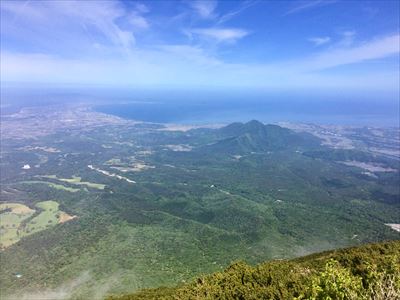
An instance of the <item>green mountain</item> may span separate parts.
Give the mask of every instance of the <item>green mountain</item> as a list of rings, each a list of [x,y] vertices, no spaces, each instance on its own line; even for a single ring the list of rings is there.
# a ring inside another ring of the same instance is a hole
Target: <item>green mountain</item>
[[[394,300],[400,298],[400,241],[393,241],[319,253],[291,260],[282,260],[266,262],[253,266],[241,262],[237,262],[231,265],[223,271],[199,277],[190,283],[171,288],[161,288],[144,290],[134,294],[110,296],[107,300],[194,299],[349,299],[379,299]]]
[[[230,154],[248,154],[253,152],[282,151],[282,150],[295,149],[302,150],[319,148],[320,142],[317,138],[307,134],[301,133],[297,133],[291,130],[275,125],[265,125],[257,120],[253,120],[247,123],[234,123],[222,128],[217,131],[218,141],[209,145],[203,147],[199,150],[207,151],[211,153]]]

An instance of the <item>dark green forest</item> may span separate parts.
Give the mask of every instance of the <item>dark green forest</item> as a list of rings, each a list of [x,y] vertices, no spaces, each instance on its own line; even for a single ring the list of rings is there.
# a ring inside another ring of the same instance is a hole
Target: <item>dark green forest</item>
[[[393,241],[319,253],[291,260],[277,260],[252,266],[242,262],[236,262],[232,264],[223,271],[199,277],[188,284],[178,286],[174,288],[161,288],[144,290],[134,294],[107,297],[107,300],[193,299],[381,299],[394,300],[400,298],[400,241]]]

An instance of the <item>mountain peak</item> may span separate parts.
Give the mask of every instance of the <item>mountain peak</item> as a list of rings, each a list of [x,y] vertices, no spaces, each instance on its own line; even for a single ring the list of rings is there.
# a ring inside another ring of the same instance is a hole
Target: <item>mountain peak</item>
[[[259,121],[255,120],[248,121],[250,122],[244,123],[238,122],[232,123],[220,129],[220,131],[223,135],[228,136],[237,136],[242,135],[248,133],[253,133],[264,129],[265,125]]]
[[[208,151],[212,148],[214,152],[225,153],[246,153],[255,152],[276,151],[290,148],[305,147],[307,148],[315,145],[315,140],[276,125],[265,125],[261,122],[257,120],[252,120],[246,123],[242,123],[236,122],[219,129],[218,134],[220,140],[214,144],[206,147],[207,151]]]
[[[263,123],[257,120],[252,120],[244,124],[246,126],[259,127],[263,126],[261,127],[266,126]]]

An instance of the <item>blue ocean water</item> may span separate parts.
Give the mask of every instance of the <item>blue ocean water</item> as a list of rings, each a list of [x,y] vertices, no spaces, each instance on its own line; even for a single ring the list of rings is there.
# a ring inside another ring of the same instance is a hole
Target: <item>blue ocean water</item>
[[[158,123],[195,124],[242,122],[254,119],[267,123],[288,122],[297,122],[323,124],[364,126],[382,126],[399,127],[399,102],[398,95],[371,94],[362,96],[354,94],[335,92],[321,94],[310,91],[285,93],[236,90],[200,90],[145,89],[77,88],[50,88],[37,87],[29,89],[16,89],[2,90],[2,114],[12,113],[25,106],[43,106],[55,104],[74,103],[86,103],[92,106],[94,110],[128,119]]]
[[[98,105],[93,108],[97,111],[118,116],[124,118],[142,121],[160,123],[194,124],[244,122],[249,120],[256,119],[265,123],[294,122],[341,125],[370,126],[399,126],[399,120],[398,107],[394,104],[369,102],[355,103],[357,102],[326,101],[322,103],[317,101],[281,101],[248,99],[243,101],[237,100],[230,100],[212,99],[200,101],[169,101],[120,103]]]

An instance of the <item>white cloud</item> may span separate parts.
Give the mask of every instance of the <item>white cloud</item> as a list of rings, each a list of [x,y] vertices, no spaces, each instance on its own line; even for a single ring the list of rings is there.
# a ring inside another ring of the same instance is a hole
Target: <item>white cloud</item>
[[[189,3],[190,5],[196,12],[201,18],[207,19],[211,19],[216,17],[215,10],[217,6],[217,1],[207,0],[197,0],[195,1],[190,1]]]
[[[327,5],[332,4],[337,2],[337,0],[310,0],[308,1],[295,1],[293,2],[297,4],[296,5],[287,11],[284,15],[288,15],[301,12],[305,10],[314,8]]]
[[[84,39],[87,39],[89,44],[97,43],[98,44],[107,43],[119,48],[125,52],[129,52],[135,43],[135,37],[133,33],[134,29],[145,29],[149,27],[148,21],[142,14],[148,11],[146,5],[136,4],[136,10],[130,12],[122,5],[117,1],[81,1],[72,0],[68,1],[14,1],[2,2],[1,8],[2,12],[2,19],[8,18],[2,22],[2,34],[18,34],[26,40],[31,40],[35,47],[45,46],[46,47],[51,46],[49,42],[51,40],[56,47],[55,39],[63,42],[69,38],[80,39],[79,42],[84,45]],[[117,21],[125,18],[131,26],[131,28],[121,28]],[[29,28],[30,35],[26,35],[27,28]]]
[[[226,22],[237,16],[243,12],[250,7],[258,3],[258,0],[251,0],[247,1],[244,1],[244,2],[240,4],[238,8],[227,13],[223,15],[218,18],[217,24],[221,24]]]
[[[234,28],[196,28],[189,30],[190,33],[198,35],[202,37],[215,40],[218,42],[235,42],[249,34],[249,32],[242,29]]]
[[[75,18],[75,22],[81,22],[90,26],[94,26],[98,30],[110,41],[115,45],[122,47],[125,51],[131,49],[129,48],[134,45],[135,39],[131,31],[123,30],[116,24],[116,19],[125,16],[126,12],[117,2],[109,1],[79,1],[79,9],[77,9],[77,3],[74,1],[46,1],[42,9],[46,9],[50,6],[55,16],[60,15],[65,17],[68,19]]]
[[[127,56],[122,59],[108,59],[94,58],[90,60],[84,59],[77,59],[61,58],[56,56],[41,54],[18,54],[6,52],[2,52],[0,70],[2,81],[33,82],[59,83],[98,84],[156,84],[167,77],[167,70],[166,65],[157,64],[157,58],[148,54],[131,56]]]
[[[184,45],[160,45],[150,50],[143,50],[137,49],[128,56],[122,57],[83,59],[67,59],[53,56],[37,54],[18,54],[6,52],[1,53],[1,77],[3,81],[15,81],[89,83],[103,83],[121,85],[174,85],[191,87],[201,85],[235,87],[261,87],[273,89],[322,88],[357,88],[366,90],[381,89],[393,90],[398,86],[399,72],[393,69],[374,71],[364,71],[352,74],[344,73],[338,74],[320,71],[338,66],[359,63],[366,61],[384,58],[399,54],[399,35],[392,35],[365,42],[352,48],[344,47],[331,48],[320,52],[313,56],[300,58],[296,60],[270,64],[235,64],[223,62],[200,47]]]
[[[330,37],[312,37],[314,38],[309,38],[308,41],[312,42],[315,46],[319,46],[329,43],[331,39]]]
[[[352,45],[354,43],[354,39],[356,35],[356,32],[354,31],[345,31],[341,33],[342,38],[339,43],[339,45],[347,47]]]
[[[245,86],[267,86],[273,88],[343,86],[357,85],[361,87],[372,88],[375,77],[377,86],[394,87],[399,85],[394,82],[399,76],[390,66],[380,73],[371,71],[355,75],[346,72],[334,75],[328,69],[344,65],[361,63],[366,61],[380,59],[399,54],[399,35],[395,34],[363,42],[354,41],[355,32],[351,31],[343,32],[341,40],[334,44],[326,37],[313,37],[310,41],[317,45],[331,43],[329,47],[310,56],[268,64],[262,62],[251,64],[236,64],[224,62],[218,55],[218,48],[212,43],[203,43],[203,41],[212,41],[218,43],[232,43],[248,35],[248,31],[238,28],[221,27],[195,28],[189,29],[188,33],[195,37],[190,45],[186,44],[162,45],[147,44],[145,48],[135,42],[136,29],[149,29],[149,23],[143,15],[149,10],[146,6],[140,7],[136,6],[130,11],[119,2],[109,1],[81,1],[77,10],[75,1],[50,1],[12,2],[2,2],[2,33],[8,34],[15,40],[22,41],[21,45],[31,44],[24,48],[26,53],[6,52],[2,47],[1,58],[1,80],[6,81],[66,82],[79,83],[141,84],[149,85],[156,84],[191,86],[196,85]],[[215,24],[219,19],[215,11],[216,3],[202,2],[196,11],[204,18],[210,19]],[[12,17],[3,22],[3,10]],[[224,19],[227,20],[236,14],[233,12]],[[27,53],[29,49],[35,49],[36,53]],[[71,53],[78,53],[74,57]],[[122,26],[121,19],[125,21]]]
[[[136,3],[134,7],[136,7],[134,11],[130,13],[129,19],[129,23],[133,25],[135,29],[148,29],[150,26],[148,19],[143,16],[145,14],[149,13],[150,11],[149,7],[142,3]]]
[[[358,46],[350,47],[340,47],[334,48],[316,55],[299,63],[303,68],[311,70],[318,70],[330,68],[338,66],[359,63],[365,61],[383,58],[400,53],[400,34],[395,34],[363,43]]]
[[[142,3],[136,3],[135,6],[135,10],[139,12],[140,13],[148,13],[150,10],[148,6]]]
[[[223,62],[212,56],[206,53],[205,50],[199,47],[184,45],[162,45],[157,48],[169,54],[174,55],[176,59],[183,60],[193,63],[199,66],[211,67],[212,66],[222,65]]]
[[[132,24],[135,28],[142,29],[148,29],[149,27],[149,23],[146,18],[140,15],[136,12],[133,12],[129,18],[129,23]]]

